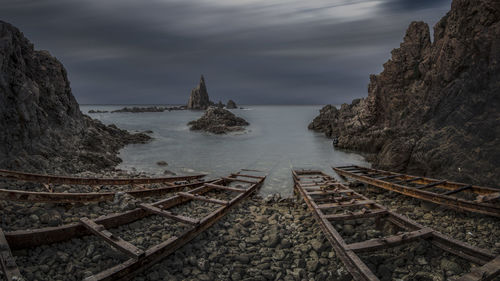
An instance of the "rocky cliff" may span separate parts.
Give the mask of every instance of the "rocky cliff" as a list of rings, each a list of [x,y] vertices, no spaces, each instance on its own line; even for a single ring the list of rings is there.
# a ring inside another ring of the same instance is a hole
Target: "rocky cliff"
[[[35,51],[33,46],[18,29],[7,23],[0,21],[0,168],[54,172],[74,172],[84,170],[99,170],[112,167],[121,161],[116,155],[119,149],[129,143],[147,141],[149,137],[142,134],[133,135],[112,125],[107,126],[82,114],[72,93],[65,69],[61,63],[46,51]]]
[[[187,109],[197,109],[197,110],[201,109],[203,110],[208,108],[212,103],[209,98],[203,75],[202,75],[200,79],[200,81],[197,87],[192,89],[187,105]]]
[[[392,51],[392,58],[384,64],[384,70],[378,75],[371,75],[368,90],[368,97],[341,106],[338,110],[332,106],[323,107],[320,115],[309,125],[310,129],[325,132],[329,137],[338,137],[338,147],[374,153],[373,163],[376,167],[415,174],[497,186],[500,178],[500,2],[484,0],[454,0],[451,9],[434,27],[434,41],[430,40],[429,26],[421,21],[411,23],[399,48]]]

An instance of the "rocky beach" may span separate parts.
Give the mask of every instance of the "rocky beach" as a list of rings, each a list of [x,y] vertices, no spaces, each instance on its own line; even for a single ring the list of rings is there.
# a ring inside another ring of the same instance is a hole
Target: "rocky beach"
[[[144,104],[155,89],[146,83],[158,77],[171,83],[184,83],[183,105],[78,105],[64,65],[47,51],[37,50],[18,28],[0,20],[0,170],[0,253],[0,281],[78,281],[92,276],[99,281],[113,267],[112,280],[158,281],[211,280],[313,281],[318,280],[358,281],[347,259],[359,258],[379,281],[453,281],[488,264],[493,268],[500,260],[500,218],[491,216],[438,205],[342,177],[330,168],[343,165],[344,171],[372,176],[372,180],[395,178],[395,185],[411,184],[410,190],[436,191],[447,181],[428,181],[422,176],[468,183],[444,190],[443,196],[464,191],[477,191],[452,200],[470,197],[472,204],[498,206],[500,192],[481,194],[475,184],[497,187],[500,173],[500,3],[484,0],[453,0],[450,11],[434,26],[433,39],[428,24],[420,21],[410,23],[399,49],[394,49],[380,74],[370,76],[367,97],[353,100],[351,104],[325,105],[314,118],[319,106],[246,106],[254,84],[268,85],[243,65],[230,69],[233,62],[224,64],[224,75],[213,73],[216,105],[209,97],[204,75],[190,92],[192,80],[177,75],[187,61],[195,61],[197,66],[188,73],[207,73],[213,65],[195,56],[203,49],[220,49],[218,40],[196,41],[213,36],[200,36],[198,23],[205,25],[209,17],[192,20],[197,32],[181,36],[176,25],[160,36],[169,46],[162,45],[134,66],[145,72],[143,79]],[[102,58],[110,64],[115,60],[124,64],[141,49],[127,50],[113,46],[111,55],[102,50],[89,50],[83,61],[68,59],[76,73],[81,73],[84,63]],[[149,73],[146,61],[160,62],[160,53],[169,53],[176,44],[200,47],[181,54],[185,61],[160,66],[177,68],[174,75],[164,77],[159,68]],[[290,98],[295,98],[291,88],[302,88],[301,73],[285,73],[294,80],[279,84]],[[417,175],[418,179],[374,170],[362,171],[359,166],[371,166],[364,157],[376,168]],[[80,200],[88,193],[114,192],[102,202]],[[169,193],[140,197],[129,190],[168,189]],[[407,225],[377,204],[421,224],[423,228]],[[477,280],[500,281],[500,275],[487,268]],[[292,54],[311,60],[301,48],[280,50],[280,55]],[[433,236],[437,231],[462,243],[447,244]],[[75,201],[46,201],[67,194],[83,196]],[[89,184],[58,184],[63,180],[84,180]],[[119,71],[120,80],[128,87],[134,85]],[[256,54],[247,55],[252,64],[260,64]],[[12,270],[18,269],[23,278],[10,278]],[[267,60],[274,52],[258,50]],[[270,76],[275,68],[256,70]],[[177,98],[177,90],[160,91]],[[182,180],[171,176],[198,175]],[[42,174],[11,173],[5,169]],[[296,38],[290,41],[311,41],[312,38]],[[232,79],[243,85],[233,89]],[[117,179],[127,180],[126,184],[116,183]],[[281,72],[290,67],[283,62]],[[144,183],[129,180],[142,178]],[[267,97],[271,90],[259,94]]]

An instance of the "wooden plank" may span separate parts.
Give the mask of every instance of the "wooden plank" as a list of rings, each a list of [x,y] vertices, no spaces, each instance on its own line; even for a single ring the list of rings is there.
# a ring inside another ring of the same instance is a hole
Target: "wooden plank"
[[[240,179],[229,177],[223,177],[222,179],[229,181],[235,181],[247,183],[254,184],[259,183],[257,182],[248,180]]]
[[[216,189],[232,191],[237,192],[244,192],[247,190],[245,189],[238,188],[227,186],[207,183],[205,186],[211,187]]]
[[[142,203],[142,204],[138,205],[143,209],[151,213],[166,217],[173,220],[184,223],[194,225],[200,224],[200,220],[181,215],[175,214],[169,211],[158,208],[149,204]]]
[[[11,251],[4,234],[3,230],[0,227],[0,264],[4,277],[9,281],[20,280],[24,280],[22,277],[13,257]]]
[[[177,195],[187,198],[194,199],[192,200],[197,200],[211,203],[223,205],[227,205],[229,202],[225,200],[221,200],[198,195],[194,195],[189,193],[183,192],[178,192]]]
[[[423,189],[432,187],[446,183],[448,181],[439,181],[437,182],[431,183],[423,186],[415,187],[418,189]]]
[[[352,202],[353,200],[350,201],[337,203],[322,204],[317,206],[320,209],[326,209],[331,208],[346,207],[356,206],[365,205],[374,204],[375,202],[371,200],[361,200]]]
[[[355,191],[349,189],[345,190],[328,190],[316,189],[312,191],[308,191],[309,189],[304,188],[306,191],[308,195],[331,195],[338,194],[351,193]]]
[[[309,195],[328,194],[336,194],[353,193],[354,191],[350,189],[344,189],[334,190],[336,189],[328,190],[329,189],[325,190],[320,188],[304,188],[303,186],[303,188],[307,193]]]
[[[382,238],[374,239],[369,240],[357,243],[349,244],[347,245],[347,249],[356,252],[363,252],[374,251],[378,250],[397,246],[402,244],[411,242],[419,239],[428,237],[432,236],[433,229],[428,228],[424,228],[418,230],[397,235]]]
[[[365,211],[354,212],[349,214],[334,214],[324,215],[323,217],[331,221],[346,220],[358,219],[363,218],[379,217],[388,214],[388,211],[384,209],[372,210],[369,209]]]
[[[145,252],[139,249],[130,243],[120,238],[104,228],[104,226],[100,225],[89,219],[84,217],[80,219],[80,222],[91,232],[97,236],[101,238],[106,242],[115,248],[121,251],[131,257],[137,259],[144,256]]]
[[[399,175],[393,175],[387,176],[380,178],[375,178],[378,180],[385,180],[394,178],[402,176],[398,174]]]
[[[399,184],[408,183],[414,181],[424,179],[421,177],[417,177],[413,178],[405,180],[395,181],[397,182],[392,182],[392,184]]]
[[[496,200],[500,198],[500,191],[499,193],[495,193],[488,195],[478,195],[476,200],[474,201],[481,203],[489,202],[492,201]]]
[[[117,185],[140,184],[148,184],[181,181],[199,179],[206,176],[201,174],[198,175],[186,176],[162,177],[158,178],[83,178],[62,176],[58,176],[37,174],[6,170],[0,170],[0,178],[4,178],[22,181],[58,184],[96,185]]]
[[[457,279],[455,280],[460,281],[475,281],[482,280],[480,281],[492,280],[496,277],[500,275],[500,256],[497,256],[496,258],[484,265],[483,266],[474,268],[470,273],[464,275]]]
[[[243,174],[232,173],[231,176],[247,177],[248,178],[262,179],[264,177],[258,176]]]
[[[464,191],[468,189],[472,188],[472,185],[467,185],[465,186],[464,186],[454,190],[450,190],[442,194],[443,195],[450,195],[461,192],[462,191]]]

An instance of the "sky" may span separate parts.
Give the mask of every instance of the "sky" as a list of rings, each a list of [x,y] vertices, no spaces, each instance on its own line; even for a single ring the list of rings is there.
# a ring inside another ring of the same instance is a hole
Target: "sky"
[[[233,99],[240,104],[340,104],[367,95],[369,75],[382,72],[382,64],[389,59],[391,50],[398,47],[409,24],[417,19],[427,22],[431,28],[450,8],[452,0],[207,0],[0,0],[0,19],[16,26],[34,43],[36,49],[47,50],[61,61],[66,68],[74,95],[80,104],[185,104],[192,88],[196,86],[202,73],[205,78],[210,98],[214,101]]]

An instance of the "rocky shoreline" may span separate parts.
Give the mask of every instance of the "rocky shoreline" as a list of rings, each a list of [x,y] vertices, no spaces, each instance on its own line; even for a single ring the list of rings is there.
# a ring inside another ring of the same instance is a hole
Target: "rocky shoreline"
[[[0,135],[0,168],[26,171],[47,172],[58,174],[74,173],[82,171],[102,171],[116,166],[122,160],[116,156],[119,150],[128,144],[148,142],[151,138],[144,134],[132,134],[113,125],[107,126],[82,113],[76,100],[72,93],[66,71],[63,65],[47,51],[34,49],[33,44],[15,27],[5,22],[0,21],[0,79],[0,131],[5,132]]]
[[[399,48],[393,50],[391,59],[384,64],[384,69],[379,75],[371,75],[366,98],[353,100],[352,104],[344,104],[338,109],[331,105],[325,106],[308,127],[338,141],[336,147],[372,154],[370,160],[376,168],[423,176],[434,177],[494,187],[498,185],[500,150],[500,127],[497,122],[500,118],[500,83],[499,45],[500,25],[500,6],[486,0],[475,0],[471,1],[453,0],[450,11],[434,26],[434,40],[431,41],[429,26],[421,21],[411,23]]]

